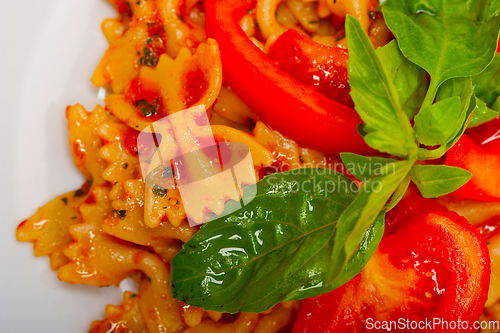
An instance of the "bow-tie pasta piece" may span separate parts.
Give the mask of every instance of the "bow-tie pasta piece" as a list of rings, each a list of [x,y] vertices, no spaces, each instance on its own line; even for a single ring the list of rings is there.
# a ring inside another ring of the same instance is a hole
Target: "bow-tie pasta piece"
[[[105,309],[105,319],[98,321],[94,321],[91,325],[90,333],[124,332],[139,333],[149,333],[145,325],[139,306],[139,300],[138,295],[129,291],[125,291],[123,297],[123,301],[121,305],[117,306],[109,304]]]
[[[165,53],[174,59],[183,47],[193,50],[202,42],[206,41],[206,35],[203,28],[204,18],[200,20],[201,15],[198,2],[190,2],[190,8],[186,8],[186,12],[194,14],[184,17],[180,17],[182,3],[178,1],[132,1],[110,0],[122,15],[118,18],[105,20],[102,25],[102,29],[109,43],[107,51],[93,74],[92,81],[95,86],[101,87],[109,85],[114,93],[122,93],[138,75],[141,67],[156,67],[160,56]]]
[[[102,177],[102,173],[106,166],[106,162],[100,157],[99,150],[102,144],[101,140],[97,134],[97,129],[102,123],[117,121],[114,117],[108,114],[102,107],[98,106],[91,112],[87,112],[80,104],[66,108],[66,115],[68,122],[70,147],[75,165],[85,176],[87,180],[80,189],[57,197],[38,210],[35,215],[21,223],[17,228],[16,236],[19,241],[34,242],[34,252],[36,256],[50,255],[51,269],[56,270],[68,261],[62,250],[72,239],[67,229],[71,225],[80,222],[80,214],[78,208],[87,198],[91,185],[100,185],[106,182]]]
[[[57,197],[42,207],[31,217],[21,223],[17,228],[16,233],[16,237],[18,241],[27,242],[33,242],[33,247],[35,256],[50,256],[51,270],[56,270],[69,261],[63,252],[63,247],[67,245],[71,240],[71,236],[67,230],[70,225],[81,222],[81,217],[78,208],[85,201],[86,196],[82,190],[78,190]]]
[[[181,49],[175,60],[165,54],[160,57],[156,68],[141,67],[139,76],[130,83],[123,94],[112,94],[106,97],[106,108],[130,127],[138,130],[142,130],[163,117],[196,105],[203,105],[210,113],[210,106],[214,103],[221,88],[222,80],[222,70],[218,45],[214,40],[208,39],[206,43],[200,43],[193,54],[186,48]]]
[[[146,326],[151,333],[176,332],[183,332],[187,327],[183,322],[179,314],[180,310],[180,302],[174,299],[170,292],[170,285],[167,274],[166,283],[158,283],[154,280],[148,277],[144,277],[140,283],[139,290],[139,303]]]
[[[91,112],[87,112],[80,104],[73,106],[69,106],[66,110],[66,117],[68,121],[69,136],[69,140],[71,151],[75,165],[85,176],[88,181],[92,181],[94,186],[102,185],[106,182],[102,176],[103,172],[106,167],[106,162],[101,156],[99,151],[102,145],[102,141],[98,134],[98,129],[101,124],[115,122],[118,120],[111,115],[102,107],[98,106]]]
[[[101,157],[107,162],[107,166],[103,172],[102,177],[116,187],[120,187],[122,182],[131,179],[140,178],[139,158],[137,153],[135,140],[136,136],[136,131],[121,123],[104,123],[98,129],[98,134],[104,143],[100,151]]]
[[[145,246],[157,247],[169,245],[174,240],[178,240],[184,243],[190,239],[197,229],[188,225],[187,221],[182,222],[179,226],[174,226],[168,222],[164,222],[155,228],[149,228],[144,223],[144,205],[145,201],[144,196],[145,184],[140,180],[128,180],[123,183],[124,192],[122,196],[113,200],[112,206],[115,211],[127,211],[123,216],[112,214],[103,221],[102,227],[103,231],[118,238]]]

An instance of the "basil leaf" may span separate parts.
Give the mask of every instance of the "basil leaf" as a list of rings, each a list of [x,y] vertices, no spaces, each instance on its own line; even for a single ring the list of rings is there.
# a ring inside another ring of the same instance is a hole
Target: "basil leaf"
[[[282,301],[296,300],[329,292],[355,276],[368,261],[376,249],[383,233],[384,218],[382,213],[375,224],[365,235],[358,250],[347,264],[332,266],[331,261],[337,222],[341,214],[353,200],[358,189],[354,183],[340,173],[327,169],[299,169],[271,175],[258,182],[256,197],[241,209],[221,218],[207,222],[171,261],[172,295],[177,299],[204,309],[232,313],[241,311],[252,312],[261,312]],[[225,208],[232,208],[230,202]]]
[[[461,110],[461,115],[452,138],[447,145],[449,150],[464,132],[472,116],[476,104],[472,86],[472,82],[470,78],[454,78],[445,82],[439,89],[435,100],[438,102],[451,97],[460,97]],[[448,144],[452,142],[451,146]]]
[[[393,82],[399,96],[399,102],[403,111],[407,114],[408,118],[412,118],[418,111],[425,97],[428,86],[427,74],[425,70],[417,66],[404,57],[399,48],[397,42],[394,40],[384,46],[377,48],[375,51],[379,59],[383,59],[382,64],[389,75],[389,79]]]
[[[355,104],[355,109],[361,117],[364,123],[363,130],[367,133],[364,137],[365,142],[374,149],[394,155],[404,157],[409,156],[411,151],[415,151],[414,133],[407,116],[402,109],[398,92],[390,76],[377,55],[366,33],[356,19],[351,16],[347,16],[345,25],[347,41],[350,52],[350,56],[348,61],[349,81],[351,89],[351,96]]]
[[[380,175],[370,179],[366,182],[354,200],[340,216],[335,237],[332,260],[331,264],[333,268],[332,272],[339,272],[351,258],[355,255],[359,245],[369,229],[371,228],[376,218],[388,200],[408,174],[415,161],[415,157],[410,160],[402,161],[390,164],[380,169]]]
[[[440,158],[442,156],[457,142],[465,131],[472,117],[476,104],[475,96],[474,96],[472,88],[472,82],[470,78],[454,78],[445,82],[440,88],[437,94],[436,99],[437,103],[452,97],[460,97],[461,112],[460,117],[455,124],[450,124],[450,127],[454,128],[451,136],[446,143],[442,144],[439,148],[431,150],[420,148],[419,156],[419,160],[424,160]]]
[[[419,189],[422,195],[426,198],[435,198],[452,192],[458,189],[469,181],[472,175],[469,171],[460,168],[443,165],[415,165],[412,169],[410,173],[412,179]]]
[[[414,128],[417,133],[417,140],[424,145],[433,146],[447,143],[447,141],[454,133],[457,127],[458,122],[460,121],[462,112],[460,102],[460,97],[454,96],[440,101],[422,110],[416,115]]]
[[[411,180],[411,176],[406,176],[405,178],[398,187],[394,193],[391,197],[391,198],[384,208],[384,211],[389,211],[393,209],[399,202],[403,197],[410,184]]]
[[[500,111],[494,110],[488,107],[486,103],[476,97],[476,105],[473,116],[469,124],[468,123],[468,128],[470,128],[478,126],[494,119],[500,116]],[[500,105],[499,101],[497,100],[494,105],[497,109]]]
[[[499,10],[490,6],[490,2],[485,0],[475,1],[445,0],[387,0],[384,4],[383,13],[387,25],[396,37],[401,51],[408,59],[426,70],[431,76],[430,88],[423,106],[427,107],[433,102],[435,94],[442,83],[453,77],[467,77],[479,74],[487,67],[492,60],[496,52],[500,22]]]
[[[341,153],[340,156],[344,165],[353,176],[362,181],[365,181],[375,175],[377,175],[381,168],[387,165],[387,164],[396,162],[396,160],[392,159],[377,157],[368,157],[351,153]]]
[[[500,56],[497,54],[490,65],[481,73],[477,75],[472,77],[472,82],[477,99],[478,98],[487,104],[487,106],[491,108],[500,95]]]
[[[475,111],[469,127],[474,127],[480,125],[493,119],[500,115],[500,105],[499,101],[500,97],[500,56],[497,54],[491,64],[481,73],[473,77],[472,78],[472,82],[477,99],[477,103]]]

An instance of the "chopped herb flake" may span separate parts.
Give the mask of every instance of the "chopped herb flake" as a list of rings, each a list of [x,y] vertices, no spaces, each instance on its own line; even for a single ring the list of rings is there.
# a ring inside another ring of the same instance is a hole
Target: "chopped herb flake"
[[[256,22],[258,21],[253,22],[255,23],[255,26],[258,31],[258,32],[262,33],[262,32],[258,23]]]
[[[85,192],[81,189],[79,189],[75,191],[74,196],[75,197],[77,197],[85,195]]]
[[[150,49],[145,47],[144,49],[143,47],[143,56],[139,59],[139,63],[140,65],[144,65],[150,67],[156,67],[158,60],[155,53],[153,53]]]
[[[134,106],[139,107],[141,107],[141,113],[146,117],[157,114],[157,112],[159,105],[160,101],[158,97],[156,100],[151,103],[150,103],[143,99],[139,101],[134,102]]]
[[[164,197],[167,195],[167,189],[164,188],[155,184],[154,186],[153,184],[152,190],[153,194],[157,196]]]
[[[185,21],[183,17],[178,13],[176,13],[176,14],[180,21],[181,20],[184,24]]]
[[[126,0],[125,4],[128,8],[129,12],[129,16],[130,15],[133,13],[129,2],[127,1]]]
[[[113,210],[113,212],[123,221],[126,216],[126,212],[128,211],[124,210]]]
[[[124,169],[127,169],[128,167],[128,163],[124,163],[123,166]]]
[[[61,199],[67,206],[68,203],[68,199],[65,197]]]
[[[171,173],[174,177],[175,175],[175,173],[173,169],[170,166],[166,168],[162,174],[162,178],[166,178],[171,176],[170,175]]]

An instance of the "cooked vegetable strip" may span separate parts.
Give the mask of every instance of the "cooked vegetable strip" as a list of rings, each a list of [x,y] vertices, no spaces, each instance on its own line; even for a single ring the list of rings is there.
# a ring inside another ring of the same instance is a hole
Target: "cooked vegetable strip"
[[[370,150],[356,131],[357,125],[361,122],[355,111],[329,99],[312,88],[301,84],[280,69],[260,50],[254,45],[239,26],[238,21],[252,6],[244,0],[208,0],[206,4],[207,16],[207,29],[208,35],[217,40],[220,48],[223,65],[224,75],[234,89],[238,94],[260,118],[284,135],[296,141],[301,145],[329,153],[337,153],[345,151],[367,154]]]

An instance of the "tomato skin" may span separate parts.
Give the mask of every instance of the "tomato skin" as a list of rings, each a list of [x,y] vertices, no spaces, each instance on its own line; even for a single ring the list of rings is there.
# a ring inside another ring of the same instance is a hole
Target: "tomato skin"
[[[385,235],[376,252],[370,261],[356,277],[341,287],[327,294],[303,300],[292,333],[316,333],[387,332],[380,328],[382,323],[394,321],[402,323],[431,321],[435,318],[449,322],[468,321],[457,329],[448,329],[444,326],[437,325],[432,329],[405,329],[401,326],[392,326],[394,332],[474,332],[473,322],[478,320],[487,298],[490,276],[490,261],[487,247],[479,232],[458,214],[439,209],[421,214],[417,212],[404,224],[395,229],[393,234]],[[377,328],[372,324],[379,322]]]
[[[279,68],[288,73],[299,82],[307,86],[311,86],[318,92],[333,100],[349,107],[353,108],[354,104],[349,94],[350,90],[348,82],[347,62],[348,58],[348,53],[346,49],[330,47],[314,42],[309,38],[295,30],[289,29],[277,39],[269,51],[268,56],[271,60],[275,61]]]
[[[423,198],[419,192],[418,188],[412,183],[409,188],[405,197],[399,202],[395,208],[386,213],[384,235],[389,235],[394,233],[402,226],[414,217],[421,214],[425,214],[440,210],[446,211],[446,208],[435,200]]]
[[[221,54],[224,76],[238,94],[260,118],[274,129],[305,147],[312,148],[327,153],[352,152],[360,154],[370,154],[374,152],[364,141],[357,131],[357,125],[361,123],[359,115],[352,109],[329,99],[308,86],[303,85],[282,70],[268,58],[266,54],[256,47],[239,26],[238,20],[254,5],[254,1],[238,0],[207,0],[205,4],[206,8],[206,25],[207,35],[215,39],[218,43]]]
[[[457,143],[448,151],[445,165],[459,167],[467,170],[472,173],[472,178],[462,187],[450,194],[452,196],[458,199],[464,199],[464,198],[483,201],[500,201],[500,154],[496,153],[491,153],[485,149],[480,147],[473,142],[467,135],[463,135]]]
[[[476,145],[487,150],[489,152],[493,154],[500,154],[500,116],[490,121],[481,125],[467,130],[465,133]]]

